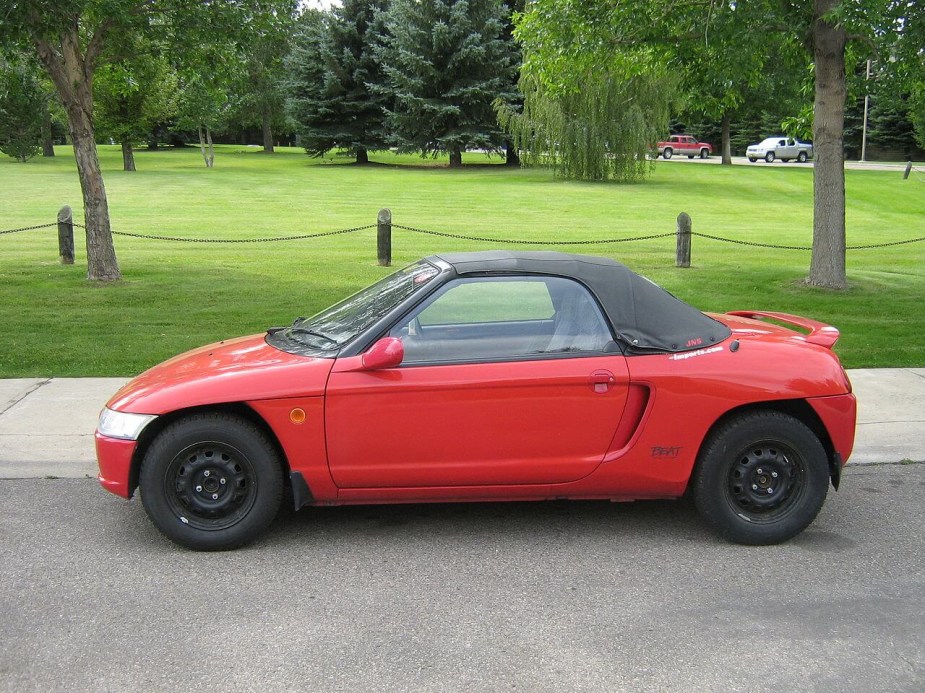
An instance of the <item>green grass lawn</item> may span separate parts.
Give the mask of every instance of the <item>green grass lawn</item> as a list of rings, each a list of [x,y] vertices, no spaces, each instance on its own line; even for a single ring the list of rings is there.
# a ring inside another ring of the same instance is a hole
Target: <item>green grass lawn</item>
[[[101,153],[114,231],[205,239],[246,239],[329,231],[375,223],[378,209],[391,208],[394,223],[448,233],[503,239],[535,239],[535,245],[492,244],[395,230],[392,251],[396,267],[435,252],[495,248],[557,249],[615,257],[703,310],[764,309],[803,314],[838,326],[843,336],[836,348],[847,367],[925,366],[925,242],[881,249],[848,251],[849,291],[835,292],[805,287],[810,252],[746,247],[694,237],[692,269],[674,268],[674,238],[583,246],[555,245],[568,240],[607,239],[673,232],[678,212],[690,213],[694,231],[746,241],[810,246],[812,234],[812,170],[788,165],[723,167],[692,162],[659,162],[648,182],[632,185],[577,183],[558,180],[545,170],[511,170],[484,156],[466,155],[464,170],[448,171],[442,161],[381,154],[373,158],[381,164],[359,168],[340,158],[314,160],[295,148],[267,156],[249,147],[219,147],[214,169],[205,169],[197,149],[136,153],[138,172],[122,172],[120,148],[103,146]],[[168,242],[116,236],[116,249],[125,280],[109,286],[88,284],[82,235],[77,236],[77,265],[58,264],[56,230],[51,228],[0,236],[0,317],[4,331],[0,377],[132,375],[177,352],[223,338],[256,332],[314,312],[390,271],[376,265],[375,229],[315,239],[268,243],[209,244]],[[925,236],[925,183],[893,171],[847,171],[848,245],[870,244]],[[59,206],[70,204],[82,222],[80,189],[70,148],[59,147],[55,159],[0,160],[0,230],[54,221]]]

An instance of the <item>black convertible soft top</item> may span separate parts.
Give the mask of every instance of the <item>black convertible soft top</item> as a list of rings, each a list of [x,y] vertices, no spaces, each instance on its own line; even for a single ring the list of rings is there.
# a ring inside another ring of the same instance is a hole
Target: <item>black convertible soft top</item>
[[[546,251],[516,252],[499,250],[467,253],[449,253],[432,256],[431,260],[440,260],[452,266],[458,275],[501,274],[529,274],[558,276],[575,279],[587,287],[597,298],[619,336],[635,351],[677,352],[701,348],[721,342],[732,334],[729,328],[675,297],[649,280],[637,274],[619,262],[606,258]]]

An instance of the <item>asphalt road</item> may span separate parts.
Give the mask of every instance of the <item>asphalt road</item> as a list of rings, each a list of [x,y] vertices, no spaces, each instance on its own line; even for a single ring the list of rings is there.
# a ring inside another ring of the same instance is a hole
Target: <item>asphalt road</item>
[[[925,689],[925,503],[925,464],[850,467],[811,529],[784,546],[761,548],[727,545],[710,535],[687,505],[671,502],[498,504],[310,509],[282,516],[264,541],[236,552],[205,554],[178,549],[161,537],[146,519],[139,501],[126,502],[102,492],[94,480],[0,480],[0,691],[655,691],[920,691]]]
[[[871,161],[863,162],[847,160],[843,163],[846,170],[871,170],[904,172],[906,162],[877,162]],[[784,162],[778,159],[770,164],[761,159],[755,162],[749,162],[745,156],[733,156],[731,161],[734,165],[782,167],[812,168],[813,164],[812,160],[802,163],[794,161]],[[722,163],[721,154],[715,153],[710,158],[701,160],[697,157],[690,159],[685,155],[675,155],[667,161],[660,156],[655,160],[661,163],[689,163],[693,165],[714,164],[718,165]],[[916,166],[914,170],[922,173],[922,166]]]

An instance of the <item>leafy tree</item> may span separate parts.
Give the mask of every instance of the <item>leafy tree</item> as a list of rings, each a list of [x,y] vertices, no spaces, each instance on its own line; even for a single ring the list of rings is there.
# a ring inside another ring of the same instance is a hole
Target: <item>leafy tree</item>
[[[645,157],[652,144],[667,131],[671,106],[679,105],[679,82],[656,52],[640,43],[636,34],[621,40],[619,51],[610,44],[614,35],[599,28],[612,19],[610,6],[553,0],[551,4],[528,4],[526,12],[519,15],[515,34],[525,50],[520,86],[524,101],[523,113],[499,107],[499,120],[513,134],[526,162],[549,163],[564,175],[581,179],[634,181],[644,177],[653,166]]]
[[[767,107],[785,100],[799,89],[806,62],[799,43],[794,37],[777,31],[757,30],[743,31],[743,27],[766,27],[774,22],[772,6],[759,0],[745,3],[715,3],[706,14],[697,3],[681,3],[668,9],[668,15],[658,15],[653,23],[655,35],[650,39],[657,50],[662,39],[661,48],[671,69],[678,71],[687,101],[685,110],[721,122],[721,152],[723,165],[731,165],[731,122],[744,115],[758,104]],[[780,123],[770,130],[780,130]]]
[[[2,0],[0,7],[0,32],[6,43],[32,47],[55,86],[60,101],[66,112],[83,195],[89,280],[116,281],[121,275],[113,246],[108,203],[96,148],[93,114],[93,88],[97,69],[112,57],[108,49],[114,41],[130,33],[155,35],[187,48],[209,44],[225,44],[244,34],[255,22],[277,10],[280,0],[238,0],[231,2],[201,2],[190,0]]]
[[[505,10],[500,0],[393,0],[386,16],[387,34],[377,52],[387,79],[378,91],[391,100],[388,121],[394,143],[402,150],[433,154],[443,151],[449,153],[451,169],[462,166],[462,152],[469,147],[498,151],[503,141],[492,104],[496,98],[506,102],[514,97],[512,85],[517,59],[510,43],[503,39]]]
[[[269,153],[274,151],[274,130],[285,126],[285,91],[283,83],[284,63],[291,49],[290,37],[295,27],[291,4],[283,3],[279,9],[268,16],[267,20],[254,27],[243,48],[243,65],[234,89],[235,96],[232,100],[236,118],[243,126],[256,125],[261,128],[263,151]]]
[[[334,7],[331,13],[305,12],[291,57],[287,63],[288,71],[289,111],[296,123],[306,152],[313,156],[320,156],[332,148],[344,149],[354,155],[358,164],[367,163],[369,151],[388,147],[385,129],[387,97],[372,88],[383,83],[383,74],[374,49],[384,32],[383,12],[387,4],[385,0],[345,0],[341,7]]]
[[[667,128],[670,102],[663,87],[672,80],[666,75],[649,72],[630,74],[601,66],[591,71],[570,73],[566,81],[551,84],[526,69],[520,80],[520,89],[523,95],[523,109],[519,112],[499,104],[499,122],[511,133],[525,163],[548,165],[565,177],[586,180],[606,180],[610,178],[627,182],[643,178],[654,164],[645,158],[652,142]]]
[[[94,93],[98,134],[111,137],[121,143],[124,171],[136,171],[134,156],[133,141],[145,138],[155,125],[171,117],[177,110],[177,76],[169,62],[151,42],[138,35],[129,35],[127,44],[120,52],[120,57],[107,62],[98,69]]]
[[[48,107],[46,94],[43,89],[35,67],[26,60],[15,59],[11,61],[0,61],[0,151],[21,162],[25,162],[37,154],[41,149],[43,119]]]

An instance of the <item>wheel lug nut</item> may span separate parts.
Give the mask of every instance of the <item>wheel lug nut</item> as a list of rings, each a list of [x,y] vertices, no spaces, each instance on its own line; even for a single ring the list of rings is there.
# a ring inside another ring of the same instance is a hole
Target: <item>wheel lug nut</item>
[[[214,493],[212,495],[212,499],[215,500],[219,499],[218,498],[218,494]]]
[[[758,474],[762,474],[763,473],[763,469],[762,468],[758,468],[757,471]]]
[[[205,477],[209,477],[210,476],[210,472],[211,471],[207,470],[203,472]],[[760,470],[759,471],[760,473]]]
[[[201,485],[197,485],[195,490],[198,492],[202,492],[203,489]]]
[[[768,494],[769,495],[773,493],[773,489],[771,488],[769,488],[767,492]]]
[[[220,480],[220,484],[224,485],[226,484],[226,480],[225,478],[221,478]]]
[[[778,477],[778,473],[776,472],[772,472],[771,474],[772,478],[776,478]]]
[[[752,489],[757,491],[758,489],[758,488],[757,484],[753,484],[752,487]]]

